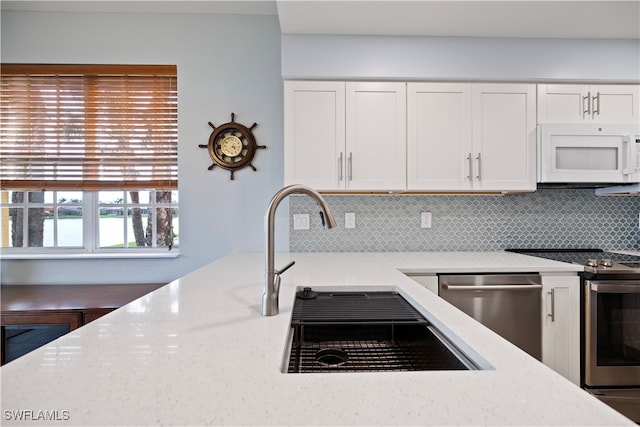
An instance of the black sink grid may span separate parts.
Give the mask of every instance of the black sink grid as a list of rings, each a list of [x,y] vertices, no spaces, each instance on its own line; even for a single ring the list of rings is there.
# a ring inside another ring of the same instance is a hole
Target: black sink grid
[[[362,293],[330,292],[318,292],[314,299],[295,299],[292,320],[293,336],[287,372],[294,373],[363,372],[445,370],[469,370],[469,364],[462,363],[460,354],[454,353],[444,339],[420,313],[397,292],[366,292]]]

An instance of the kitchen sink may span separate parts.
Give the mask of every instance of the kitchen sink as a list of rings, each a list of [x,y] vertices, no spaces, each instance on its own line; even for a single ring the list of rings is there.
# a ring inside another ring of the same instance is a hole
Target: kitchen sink
[[[396,291],[347,292],[317,292],[306,288],[297,294],[293,309],[288,350],[285,362],[285,372],[290,373],[315,373],[456,370],[480,370],[481,366],[468,357],[404,298]]]

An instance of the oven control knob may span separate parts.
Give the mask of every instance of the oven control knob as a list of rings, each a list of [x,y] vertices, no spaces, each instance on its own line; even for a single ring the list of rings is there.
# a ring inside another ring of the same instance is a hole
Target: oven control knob
[[[598,266],[598,262],[597,259],[595,259],[591,258],[587,260],[586,265],[590,267],[596,267]]]
[[[611,259],[605,258],[606,259],[602,259],[600,263],[603,267],[612,267],[613,264]]]

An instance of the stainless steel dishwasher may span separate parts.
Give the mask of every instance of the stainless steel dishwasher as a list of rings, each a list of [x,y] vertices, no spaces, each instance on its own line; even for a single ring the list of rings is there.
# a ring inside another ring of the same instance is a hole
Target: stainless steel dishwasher
[[[541,331],[541,291],[542,285],[540,276],[535,274],[507,274],[459,275],[439,275],[439,296],[534,357],[541,361],[542,336]]]

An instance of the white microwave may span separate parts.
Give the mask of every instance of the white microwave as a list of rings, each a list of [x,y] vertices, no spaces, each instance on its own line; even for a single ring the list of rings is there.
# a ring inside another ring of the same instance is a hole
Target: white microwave
[[[538,130],[538,182],[543,183],[640,183],[640,125],[556,124],[540,124]]]

